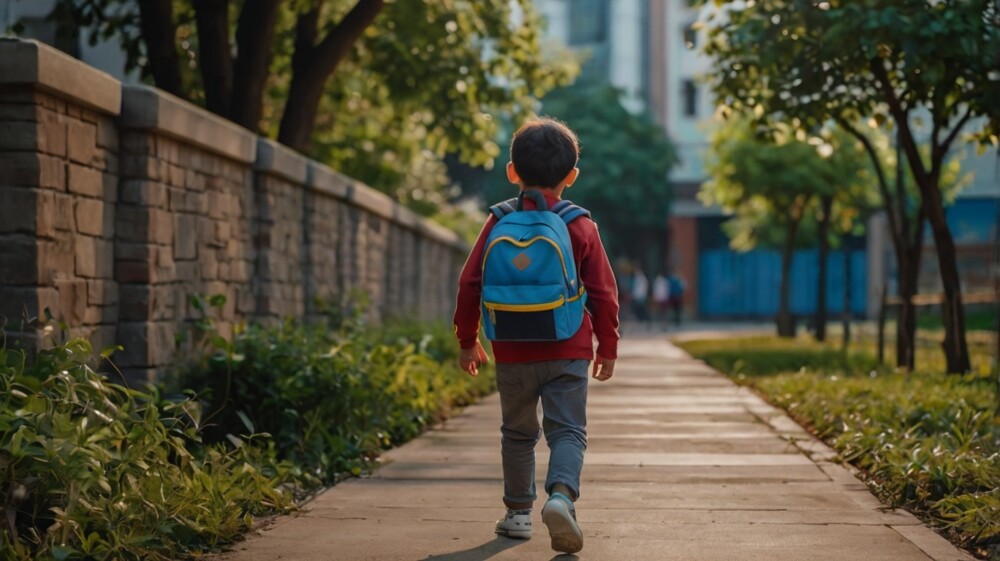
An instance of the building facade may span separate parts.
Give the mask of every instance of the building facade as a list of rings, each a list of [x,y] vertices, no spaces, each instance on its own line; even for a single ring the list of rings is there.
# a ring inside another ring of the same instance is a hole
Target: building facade
[[[705,207],[696,196],[706,178],[705,163],[710,157],[708,139],[716,122],[715,103],[704,77],[711,71],[711,61],[700,52],[702,38],[693,27],[703,9],[686,0],[663,0],[663,10],[650,10],[664,20],[656,24],[662,29],[665,66],[661,115],[667,131],[683,160],[670,174],[676,197],[670,219],[672,266],[687,280],[689,288],[686,303],[690,312],[705,318],[765,318],[776,314],[780,279],[780,259],[776,250],[760,249],[745,253],[732,251],[721,228],[727,217],[717,208]],[[966,185],[948,211],[948,220],[957,244],[964,291],[970,292],[990,290],[1000,275],[996,268],[997,225],[1000,220],[1000,152],[978,153],[975,145],[960,145],[953,154],[960,162]],[[875,316],[883,289],[893,294],[895,283],[895,262],[884,216],[871,219],[864,237],[850,240],[845,252],[831,254],[828,266],[828,286],[842,288],[849,281],[852,314]],[[791,305],[793,314],[806,316],[815,310],[817,250],[799,250],[793,260]],[[932,238],[928,231],[920,283],[922,293],[941,290]],[[828,310],[833,314],[842,312],[846,297],[842,290],[832,290],[827,299]],[[975,123],[969,125],[970,132],[978,128]]]
[[[705,163],[710,156],[708,140],[715,122],[715,101],[704,78],[711,70],[711,61],[701,52],[702,40],[695,28],[702,9],[692,0],[535,0],[535,7],[547,22],[547,40],[562,43],[586,57],[579,80],[608,82],[620,90],[625,107],[634,112],[647,111],[654,115],[676,147],[680,160],[667,179],[673,187],[674,199],[669,224],[669,267],[687,283],[684,301],[688,313],[708,318],[764,318],[775,314],[780,280],[777,251],[762,249],[740,254],[731,250],[721,227],[727,217],[717,208],[705,207],[696,196],[706,178]],[[964,146],[955,153],[970,181],[947,213],[961,254],[959,258],[966,290],[987,289],[999,274],[994,255],[1000,218],[1000,157],[993,153],[979,155],[973,146]],[[850,279],[852,313],[874,316],[884,286],[892,293],[895,282],[894,259],[884,220],[875,216],[863,238],[852,240],[846,254],[830,255],[829,286],[840,286]],[[0,0],[0,30],[21,21],[25,36],[36,37],[130,84],[137,81],[124,73],[125,57],[116,44],[100,43],[91,47],[85,36],[73,38],[48,18],[57,0]],[[816,251],[800,250],[793,262],[792,312],[804,316],[815,308]],[[921,274],[921,291],[938,290],[936,261],[930,235]],[[827,307],[833,314],[841,310],[847,297],[842,291],[832,291]]]
[[[655,0],[536,0],[535,7],[545,20],[547,38],[567,46],[584,56],[584,61],[578,81],[606,81],[622,91],[622,104],[631,111],[656,110],[656,104],[650,102],[652,41],[655,39],[650,21],[651,9],[660,3]]]
[[[59,25],[49,17],[55,8],[58,0],[0,0],[0,34],[16,25],[22,28],[19,36],[35,39],[52,46],[72,56],[93,67],[105,72],[126,83],[133,84],[138,83],[138,77],[133,73],[125,73],[126,56],[118,44],[114,42],[98,41],[92,46],[85,31],[74,37],[72,29],[61,29]]]

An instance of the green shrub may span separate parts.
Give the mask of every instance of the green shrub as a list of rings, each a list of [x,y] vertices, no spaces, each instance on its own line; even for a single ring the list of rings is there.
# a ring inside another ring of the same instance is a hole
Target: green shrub
[[[966,304],[964,308],[965,314],[965,323],[967,331],[993,331],[997,330],[998,314],[997,304]],[[919,329],[926,329],[943,330],[942,314],[938,306],[919,308],[916,320]]]
[[[450,407],[463,405],[493,390],[493,379],[489,371],[473,379],[457,368],[457,345],[452,334],[444,327],[402,323],[378,328],[364,326],[353,317],[344,321],[315,325],[300,325],[290,320],[269,328],[252,324],[236,334],[231,345],[221,347],[206,363],[192,370],[185,378],[187,386],[207,390],[202,395],[208,411],[215,411],[208,434],[216,441],[248,420],[258,429],[273,436],[279,458],[289,459],[329,484],[345,474],[358,475],[373,468],[381,451],[411,438],[447,414]]]
[[[292,495],[283,485],[297,476],[289,465],[276,463],[263,437],[232,438],[236,444],[204,446],[198,431],[196,409],[191,401],[166,402],[156,391],[142,392],[111,383],[91,367],[96,361],[88,341],[75,339],[29,356],[20,350],[0,346],[0,499],[5,507],[8,522],[0,533],[0,558],[15,560],[38,559],[174,559],[228,542],[251,526],[254,514],[292,508]]]
[[[198,391],[177,399],[165,399],[156,388],[140,391],[110,382],[94,365],[110,366],[107,352],[95,358],[88,342],[79,338],[32,354],[0,344],[0,496],[9,522],[0,527],[0,558],[18,561],[30,559],[181,559],[227,544],[251,527],[255,515],[291,510],[296,498],[347,473],[356,475],[374,466],[383,448],[408,440],[449,411],[493,390],[494,379],[489,369],[475,379],[459,371],[453,335],[444,327],[401,323],[373,329],[360,324],[357,315],[331,316],[334,325],[300,326],[289,320],[276,327],[251,326],[238,331],[232,342],[220,337],[207,317],[192,324],[198,336],[189,347],[206,354],[185,378]],[[221,297],[191,300],[202,311],[225,304]]]
[[[880,369],[874,356],[867,353],[845,353],[840,350],[798,338],[791,344],[775,337],[755,337],[718,341],[692,341],[681,344],[684,348],[716,369],[736,375],[753,376],[764,376],[784,372],[794,372],[802,369],[825,373],[869,373]]]
[[[906,373],[874,368],[868,355],[835,358],[841,353],[810,342],[768,340],[703,341],[681,346],[743,383],[748,383],[832,445],[844,459],[861,468],[871,489],[887,504],[905,507],[922,515],[926,521],[948,530],[958,542],[1000,560],[1000,420],[997,411],[998,396],[995,380],[983,373],[958,376],[924,370]]]

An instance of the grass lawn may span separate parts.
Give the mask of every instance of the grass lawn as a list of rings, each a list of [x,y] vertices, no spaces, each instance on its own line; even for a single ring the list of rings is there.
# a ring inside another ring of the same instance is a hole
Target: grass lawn
[[[965,306],[965,317],[967,331],[991,331],[996,329],[1000,307],[996,304],[971,304]],[[940,309],[936,306],[918,308],[917,323],[918,328],[925,329],[939,329],[943,327]]]
[[[684,342],[679,345],[741,384],[751,386],[773,404],[780,407],[838,451],[842,458],[862,470],[870,489],[889,505],[908,509],[981,558],[1000,561],[1000,397],[990,355],[991,343],[988,337],[969,339],[975,372],[964,376],[943,374],[943,357],[936,343],[940,333],[920,331],[919,370],[908,374],[876,363],[873,343],[862,342],[845,355],[836,344],[824,345],[805,338],[786,340],[770,337]]]

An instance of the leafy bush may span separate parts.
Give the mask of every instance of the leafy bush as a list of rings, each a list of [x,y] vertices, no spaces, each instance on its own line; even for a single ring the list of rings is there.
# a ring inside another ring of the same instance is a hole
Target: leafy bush
[[[410,323],[378,328],[363,326],[355,316],[318,325],[300,325],[290,320],[271,327],[252,325],[237,333],[231,344],[223,344],[207,362],[191,371],[186,378],[186,386],[207,389],[203,396],[208,411],[215,411],[208,433],[217,440],[247,423],[273,436],[279,458],[288,459],[329,484],[345,474],[358,475],[373,468],[380,451],[414,437],[430,424],[444,417],[452,406],[462,405],[493,390],[493,378],[487,372],[474,379],[457,368],[457,346],[451,333],[443,326],[428,327]]]
[[[113,383],[94,369],[110,352],[94,357],[89,342],[78,338],[32,354],[0,344],[0,496],[8,522],[0,529],[0,558],[16,561],[31,559],[180,559],[228,543],[251,527],[254,515],[292,510],[297,497],[346,473],[359,474],[375,465],[380,450],[409,439],[456,407],[494,389],[489,370],[473,379],[457,369],[457,346],[446,328],[403,323],[379,328],[364,327],[354,315],[333,319],[335,325],[299,326],[289,320],[276,327],[251,326],[237,333],[232,342],[221,337],[207,318],[194,322],[198,344],[211,350],[186,378],[201,395],[169,400],[153,387],[143,392]],[[200,310],[225,305],[222,297],[192,300]]]
[[[846,460],[861,468],[871,489],[887,504],[909,508],[929,522],[949,531],[955,540],[993,559],[1000,559],[1000,419],[997,413],[998,394],[994,379],[982,374],[958,376],[926,371],[900,373],[871,368],[869,356],[842,357],[827,361],[835,351],[802,341],[793,342],[732,340],[681,344],[689,351],[753,387],[832,445]],[[753,379],[739,374],[755,374]],[[783,373],[780,366],[791,366]]]
[[[996,304],[965,304],[965,312],[966,330],[971,331],[993,331],[997,330],[998,309]],[[938,306],[918,308],[918,314],[916,319],[918,328],[923,329],[930,329],[943,330],[942,316]]]
[[[784,372],[793,372],[802,369],[825,373],[845,373],[858,372],[866,374],[880,369],[875,357],[867,353],[845,353],[840,350],[805,340],[796,340],[793,345],[775,337],[755,337],[720,341],[692,341],[681,344],[685,349],[718,370],[736,375],[753,376],[764,376]]]
[[[8,520],[0,534],[0,558],[14,560],[39,559],[173,559],[223,544],[251,527],[253,514],[293,508],[292,497],[283,484],[297,476],[288,464],[277,464],[262,437],[232,438],[238,445],[204,445],[197,429],[192,401],[165,402],[156,391],[144,392],[114,384],[93,369],[95,361],[89,342],[80,338],[38,352],[30,361],[26,352],[0,345],[0,494]]]

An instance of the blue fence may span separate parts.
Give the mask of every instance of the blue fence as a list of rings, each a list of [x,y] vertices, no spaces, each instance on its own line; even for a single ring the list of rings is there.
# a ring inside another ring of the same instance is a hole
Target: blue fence
[[[781,274],[780,252],[771,250],[758,250],[742,253],[721,249],[701,251],[699,262],[699,313],[705,317],[773,317],[778,311]],[[818,271],[818,250],[800,250],[795,252],[792,263],[790,304],[793,315],[811,315],[816,309]],[[827,308],[829,313],[840,313],[844,307],[844,259],[842,251],[833,251],[828,257],[827,282]],[[851,265],[851,308],[854,313],[863,314],[866,309],[866,282],[867,272],[865,251],[850,251]]]

